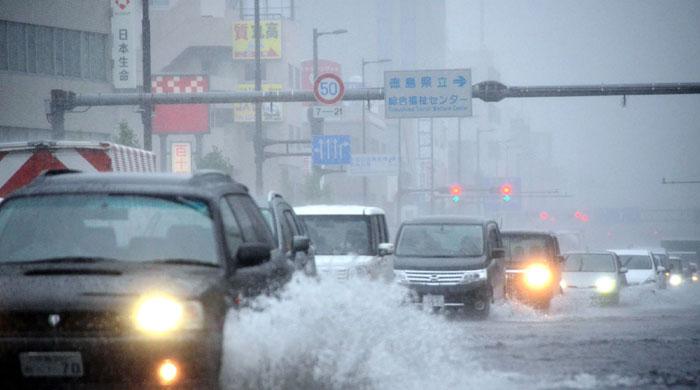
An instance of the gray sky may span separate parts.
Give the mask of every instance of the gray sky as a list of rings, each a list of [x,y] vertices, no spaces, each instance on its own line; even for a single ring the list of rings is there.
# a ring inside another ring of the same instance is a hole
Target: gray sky
[[[700,0],[681,1],[537,0],[485,0],[485,44],[492,52],[504,83],[514,85],[530,85],[700,81]],[[577,196],[574,200],[584,206],[595,203],[601,206],[659,208],[700,207],[699,185],[661,186],[661,177],[689,179],[700,179],[700,96],[628,97],[627,107],[622,108],[620,97],[525,99],[509,101],[508,106],[521,107],[533,130],[553,132],[556,163],[568,178],[569,190]],[[448,48],[453,49],[476,49],[479,45],[479,0],[448,0]]]

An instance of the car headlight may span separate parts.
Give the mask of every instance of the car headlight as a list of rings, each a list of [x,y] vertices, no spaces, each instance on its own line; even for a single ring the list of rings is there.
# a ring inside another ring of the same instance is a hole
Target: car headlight
[[[542,264],[533,264],[528,267],[525,271],[525,282],[527,286],[532,289],[541,289],[549,285],[552,278],[552,274],[550,270],[546,265]]]
[[[487,278],[487,270],[485,269],[478,269],[480,270],[466,271],[464,274],[462,278],[462,283],[470,283],[482,280],[486,280]]]
[[[142,332],[154,334],[164,334],[176,330],[183,329],[188,330],[201,329],[204,321],[203,316],[203,308],[200,302],[194,301],[190,301],[182,302],[174,298],[163,295],[151,295],[143,298],[137,304],[133,316],[135,327]]]
[[[562,279],[560,282],[560,286],[562,290],[566,290],[568,287],[568,282],[567,284],[566,280]]]
[[[408,279],[405,271],[399,270],[394,270],[393,272],[395,281],[399,283],[407,283],[408,281]]]
[[[698,282],[699,279],[697,274],[693,274],[691,278],[693,282]]]
[[[616,288],[616,280],[610,277],[605,276],[598,278],[595,282],[595,287],[598,293],[603,294],[608,294],[613,292]]]
[[[682,278],[680,275],[676,274],[672,274],[669,279],[669,282],[671,286],[679,286],[682,282]]]

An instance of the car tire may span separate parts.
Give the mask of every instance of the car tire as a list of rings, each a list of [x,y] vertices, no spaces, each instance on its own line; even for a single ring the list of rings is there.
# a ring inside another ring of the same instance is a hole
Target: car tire
[[[484,320],[488,318],[490,314],[491,300],[489,299],[484,299],[480,302],[483,302],[483,308],[475,308],[476,301],[467,301],[464,310],[466,316],[476,319],[480,320]]]

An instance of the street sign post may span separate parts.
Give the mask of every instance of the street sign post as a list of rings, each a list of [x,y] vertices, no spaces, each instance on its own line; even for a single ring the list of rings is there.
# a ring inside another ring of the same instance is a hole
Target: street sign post
[[[396,155],[378,154],[356,154],[352,156],[352,163],[348,167],[348,174],[354,176],[397,176],[399,171],[398,156]]]
[[[352,161],[351,148],[351,138],[347,135],[326,135],[322,136],[314,136],[312,140],[312,161],[313,165],[350,165]]]
[[[314,84],[314,95],[317,101],[322,104],[331,105],[335,104],[342,100],[345,90],[342,79],[337,75],[330,73],[326,73],[317,77]]]
[[[388,71],[384,73],[385,112],[387,118],[416,118],[439,117],[468,117],[472,115],[472,102],[471,69],[454,69],[452,70]]]

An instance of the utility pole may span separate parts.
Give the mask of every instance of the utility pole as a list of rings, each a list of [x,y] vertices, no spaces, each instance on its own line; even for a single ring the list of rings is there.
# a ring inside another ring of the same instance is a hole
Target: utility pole
[[[380,59],[372,61],[368,61],[362,58],[361,69],[362,87],[366,89],[365,74],[365,69],[366,65],[371,64],[376,64],[390,62],[392,59]],[[363,100],[362,105],[362,153],[365,154],[367,153],[366,146],[366,122],[365,103]],[[366,204],[367,202],[368,188],[368,180],[367,176],[363,176],[363,203]],[[369,99],[367,103],[369,106]]]
[[[142,93],[151,93],[151,76],[150,29],[149,6],[149,0],[144,0],[142,3],[142,53],[143,60],[142,64],[143,82]],[[150,102],[144,101],[142,105],[142,116],[144,145],[144,149],[152,151],[152,106]],[[160,152],[164,154],[165,150]]]
[[[255,131],[253,139],[255,159],[255,189],[257,195],[261,195],[263,191],[263,179],[264,147],[264,140],[262,122],[262,102],[256,100],[255,105]],[[254,9],[255,67],[255,92],[261,92],[261,46],[260,35],[261,31],[260,26],[260,7],[259,0],[255,0]]]

